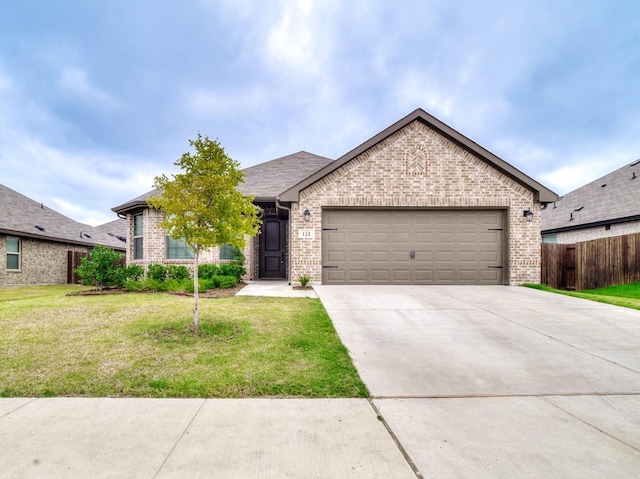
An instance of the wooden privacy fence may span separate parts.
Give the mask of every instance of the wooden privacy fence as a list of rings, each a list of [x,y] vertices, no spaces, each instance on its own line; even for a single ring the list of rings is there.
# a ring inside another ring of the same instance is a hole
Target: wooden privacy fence
[[[89,253],[76,251],[68,251],[67,266],[67,284],[79,284],[79,279],[78,275],[74,271],[80,264],[81,258],[85,257],[87,258],[90,256]]]
[[[67,284],[79,284],[80,280],[78,274],[74,270],[80,266],[81,258],[85,257],[88,258],[90,257],[90,253],[85,252],[73,251],[68,251],[67,258]],[[124,255],[117,264],[118,265],[123,267],[126,266],[126,261]]]
[[[640,233],[628,235],[611,237],[571,244],[553,244],[543,243],[541,250],[541,283],[559,289],[572,289],[579,290],[592,289],[640,281]]]

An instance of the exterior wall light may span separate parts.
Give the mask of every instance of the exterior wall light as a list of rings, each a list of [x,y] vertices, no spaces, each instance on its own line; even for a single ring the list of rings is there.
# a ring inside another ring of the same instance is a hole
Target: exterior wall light
[[[305,222],[309,222],[310,220],[310,211],[307,209],[305,209],[304,214],[303,212]]]
[[[526,218],[527,222],[532,222],[533,216],[534,213],[532,212],[530,208],[529,209],[524,211],[522,215]]]

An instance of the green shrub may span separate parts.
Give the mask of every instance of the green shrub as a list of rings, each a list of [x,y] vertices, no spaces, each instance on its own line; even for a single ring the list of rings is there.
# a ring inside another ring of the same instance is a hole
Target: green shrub
[[[300,275],[298,279],[301,284],[302,287],[305,287],[310,280],[310,277],[307,275]]]
[[[166,279],[167,275],[167,271],[165,266],[161,264],[149,264],[147,268],[147,278],[162,282]]]
[[[218,287],[218,283],[216,279],[217,277],[207,279],[199,280],[199,290],[202,290],[202,288],[205,288],[205,291],[210,289],[214,289]]]
[[[130,280],[137,281],[143,278],[144,274],[144,269],[141,265],[133,264],[126,266],[125,271],[125,279]]]
[[[198,274],[199,278],[205,279],[209,279],[220,274],[218,266],[214,264],[200,264],[198,268]]]
[[[124,289],[129,292],[139,292],[144,290],[144,282],[140,280],[127,280],[124,285]]]
[[[152,278],[148,278],[143,281],[143,291],[161,291],[162,286],[161,286],[163,282],[161,281],[156,280]]]
[[[106,287],[121,286],[125,283],[125,268],[122,263],[122,255],[110,248],[100,245],[96,245],[91,252],[89,258],[81,258],[79,267],[74,270],[78,275],[82,284],[95,286],[97,290],[102,290]]]
[[[223,289],[228,288],[232,288],[236,286],[238,282],[235,276],[223,275],[222,275],[218,277],[218,287]]]
[[[166,265],[166,275],[167,279],[181,280],[188,279],[190,275],[189,271],[187,267],[183,265]]]
[[[238,263],[234,262],[222,264],[219,269],[220,269],[219,276],[232,276],[236,278],[236,283],[240,281],[243,275],[246,274],[246,269]]]
[[[208,280],[200,281],[199,279],[198,289],[198,293],[202,293],[206,292],[208,288],[207,284]],[[189,293],[194,293],[194,284],[193,280],[189,280],[184,283],[186,288],[185,291]]]

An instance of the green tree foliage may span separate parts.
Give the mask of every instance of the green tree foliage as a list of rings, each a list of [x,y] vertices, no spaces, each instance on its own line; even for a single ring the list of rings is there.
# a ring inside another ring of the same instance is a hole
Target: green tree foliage
[[[74,270],[80,276],[80,282],[85,285],[94,285],[100,292],[106,287],[122,286],[126,279],[127,271],[122,262],[122,255],[110,248],[100,245],[96,245],[92,250],[89,258],[81,258],[79,267]]]
[[[148,199],[149,206],[163,211],[164,219],[160,224],[171,238],[184,240],[194,251],[194,328],[199,328],[198,311],[198,266],[199,254],[204,250],[224,244],[230,244],[242,249],[245,242],[245,235],[254,236],[258,231],[260,223],[252,197],[243,197],[236,187],[243,180],[244,174],[239,170],[240,164],[228,156],[218,141],[213,141],[198,134],[197,140],[189,140],[190,147],[195,148],[195,153],[187,152],[175,163],[182,171],[170,179],[165,175],[154,177],[154,187],[160,191],[160,196],[153,196]]]

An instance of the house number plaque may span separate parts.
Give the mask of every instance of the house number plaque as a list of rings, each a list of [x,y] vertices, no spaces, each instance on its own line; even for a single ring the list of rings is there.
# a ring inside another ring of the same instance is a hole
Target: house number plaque
[[[310,239],[314,239],[314,230],[312,229],[300,229],[299,232],[298,237],[301,238]]]

